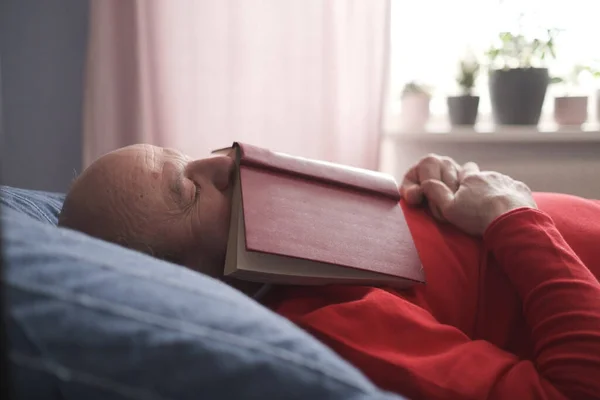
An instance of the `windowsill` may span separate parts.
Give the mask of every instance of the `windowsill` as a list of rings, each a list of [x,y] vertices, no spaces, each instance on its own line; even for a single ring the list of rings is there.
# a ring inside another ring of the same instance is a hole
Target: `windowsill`
[[[494,126],[490,124],[479,124],[472,128],[467,127],[461,128],[452,128],[438,124],[434,126],[429,125],[424,130],[414,131],[386,130],[383,134],[384,139],[400,142],[443,143],[508,143],[512,142],[527,143],[600,143],[600,127],[598,123],[589,123],[579,127],[558,127],[554,124],[542,124],[536,127],[528,126]]]

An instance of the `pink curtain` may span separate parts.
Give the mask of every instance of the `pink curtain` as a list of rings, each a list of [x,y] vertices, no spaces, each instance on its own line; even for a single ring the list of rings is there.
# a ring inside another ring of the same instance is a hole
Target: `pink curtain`
[[[143,142],[177,148],[194,157],[206,156],[211,149],[229,145],[236,140],[299,155],[374,169],[378,167],[379,138],[388,55],[388,36],[389,0],[108,0],[92,0],[85,108],[84,161],[86,165],[105,152],[129,144]]]

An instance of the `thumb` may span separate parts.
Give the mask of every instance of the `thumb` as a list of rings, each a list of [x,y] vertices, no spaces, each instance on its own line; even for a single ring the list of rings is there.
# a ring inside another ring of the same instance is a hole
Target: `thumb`
[[[438,180],[434,179],[430,179],[421,183],[421,187],[425,196],[430,204],[436,207],[441,211],[445,210],[452,202],[454,199],[454,195],[448,186],[447,186],[442,182]]]

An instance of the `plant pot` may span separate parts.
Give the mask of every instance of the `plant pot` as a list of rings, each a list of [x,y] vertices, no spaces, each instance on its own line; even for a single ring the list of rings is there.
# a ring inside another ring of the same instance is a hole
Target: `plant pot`
[[[452,126],[473,126],[477,120],[479,101],[479,96],[463,95],[464,96],[453,96],[447,98],[447,103],[450,122]]]
[[[554,100],[554,118],[556,123],[560,126],[579,126],[586,122],[588,118],[588,96],[566,96],[564,97],[556,97]]]
[[[425,128],[430,116],[430,96],[423,93],[410,93],[403,96],[401,103],[401,129],[406,130],[421,131]]]
[[[496,124],[505,125],[538,125],[549,81],[549,76],[547,68],[517,68],[519,69],[495,70],[490,71],[489,86],[493,118]]]

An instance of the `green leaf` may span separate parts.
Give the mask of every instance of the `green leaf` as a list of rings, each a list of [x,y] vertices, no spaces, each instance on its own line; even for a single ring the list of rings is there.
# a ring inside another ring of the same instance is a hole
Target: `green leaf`
[[[552,45],[548,46],[548,49],[553,59],[556,59],[556,54],[553,43]]]
[[[509,32],[503,32],[499,34],[499,36],[500,40],[505,44],[512,41],[514,38],[514,36]]]
[[[493,61],[500,55],[500,51],[502,50],[495,48],[491,48],[486,52],[486,56],[491,60],[489,61]]]
[[[431,91],[431,88],[426,85],[417,83],[416,81],[411,81],[406,83],[402,91],[401,96],[402,97],[406,96],[407,94],[414,93],[421,93],[429,95]]]
[[[550,80],[550,84],[556,84],[565,82],[565,79],[564,79],[560,77],[551,77]]]

